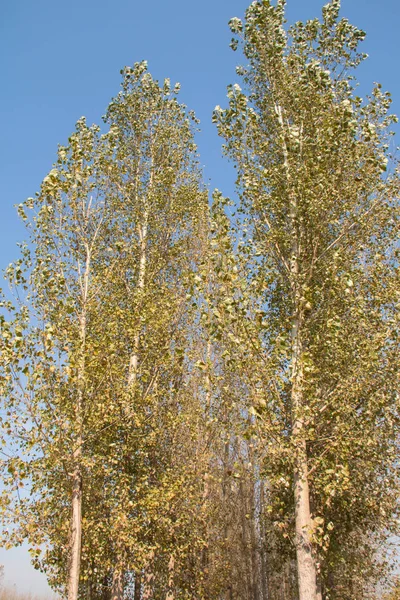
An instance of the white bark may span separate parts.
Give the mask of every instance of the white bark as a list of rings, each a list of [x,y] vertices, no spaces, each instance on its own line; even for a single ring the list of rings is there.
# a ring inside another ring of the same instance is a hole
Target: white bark
[[[282,133],[282,150],[287,183],[287,190],[290,207],[290,225],[292,242],[290,264],[290,280],[293,301],[291,329],[291,361],[292,365],[291,374],[292,385],[291,396],[292,422],[292,437],[295,449],[294,472],[295,528],[295,540],[298,575],[299,600],[317,600],[317,571],[315,558],[313,554],[312,535],[313,525],[311,516],[307,458],[306,433],[305,425],[302,413],[304,409],[303,380],[304,375],[303,364],[302,330],[303,320],[300,273],[300,243],[298,227],[298,201],[293,188],[288,149],[286,142],[286,137],[290,132],[290,125],[285,122],[282,106],[276,105],[275,109]]]
[[[317,572],[315,558],[313,554],[312,539],[312,532],[313,526],[310,507],[310,498],[308,476],[306,433],[302,412],[304,408],[303,383],[304,372],[302,355],[303,351],[301,338],[302,334],[302,323],[303,319],[298,281],[299,269],[298,258],[298,243],[294,241],[291,270],[292,274],[293,295],[292,340],[292,387],[291,396],[292,418],[292,434],[295,450],[294,473],[295,525],[295,540],[298,574],[299,600],[317,600]]]
[[[296,280],[298,273],[298,249],[295,248],[292,260],[292,274],[294,278],[294,302],[292,324],[292,387],[291,396],[293,439],[295,450],[294,473],[295,525],[295,541],[298,572],[299,600],[317,600],[317,572],[315,558],[313,554],[312,539],[312,532],[313,526],[310,507],[310,498],[308,476],[306,433],[302,412],[304,408],[303,385],[303,361],[302,357],[303,351],[301,339],[302,313],[300,296]]]
[[[312,550],[312,522],[310,508],[308,479],[307,474],[307,463],[306,444],[300,430],[298,430],[299,438],[296,450],[296,460],[294,476],[295,482],[295,521],[296,543],[296,550],[298,574],[299,596],[299,600],[317,600],[316,565]]]
[[[138,298],[142,297],[145,285],[147,258],[147,240],[148,218],[148,210],[146,209],[144,213],[142,225],[139,228],[139,244],[140,252],[139,265],[138,282],[137,280]],[[128,386],[132,386],[136,381],[138,366],[140,339],[140,326],[138,326],[134,341],[134,346],[129,365]]]
[[[310,506],[310,498],[308,476],[306,433],[302,412],[304,404],[303,389],[303,371],[301,333],[302,316],[298,305],[297,310],[292,322],[292,389],[291,396],[293,427],[292,435],[295,448],[294,475],[295,523],[295,540],[298,575],[299,600],[317,600],[317,575],[316,562],[313,553],[312,537],[313,527]]]
[[[70,553],[71,551],[68,583],[68,600],[77,600],[78,596],[80,570],[81,554],[82,526],[82,483],[80,470],[78,466],[74,471],[73,475],[72,490],[72,513],[70,539]]]
[[[82,537],[82,472],[81,468],[83,435],[83,418],[86,363],[85,359],[86,345],[86,318],[91,262],[90,248],[86,244],[86,259],[84,272],[81,276],[82,309],[81,309],[79,334],[80,340],[79,356],[77,379],[77,399],[75,407],[75,421],[77,434],[73,456],[71,519],[70,542],[70,556],[67,593],[68,600],[77,600],[79,589]]]

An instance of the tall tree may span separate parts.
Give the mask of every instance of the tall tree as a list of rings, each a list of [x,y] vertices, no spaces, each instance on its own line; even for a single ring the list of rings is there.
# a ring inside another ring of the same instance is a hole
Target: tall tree
[[[109,104],[107,120],[115,140],[114,166],[109,174],[114,195],[118,202],[115,218],[116,251],[120,254],[119,269],[110,281],[110,295],[116,302],[120,318],[115,333],[120,349],[118,353],[119,373],[113,374],[119,389],[117,393],[123,420],[118,424],[120,454],[133,454],[131,435],[143,438],[146,430],[133,425],[131,420],[138,405],[143,412],[142,417],[150,429],[153,449],[149,449],[147,472],[144,483],[148,485],[153,480],[157,481],[160,507],[165,499],[159,487],[170,467],[161,457],[167,458],[172,450],[162,444],[174,443],[174,430],[179,424],[181,395],[178,383],[182,375],[182,358],[185,352],[185,333],[189,286],[189,274],[196,264],[198,249],[197,236],[206,207],[206,198],[202,189],[193,136],[196,119],[176,98],[180,86],[172,87],[167,79],[162,86],[150,76],[145,63],[137,63],[133,69],[125,68],[122,92]],[[123,570],[127,569],[130,555],[139,564],[139,570],[144,558],[138,555],[130,517],[125,528],[119,516],[113,531],[119,531],[116,550],[117,558],[114,579],[121,579]],[[117,478],[123,478],[119,488],[126,497],[115,514],[126,513],[126,504],[133,504],[132,518],[137,506],[137,499],[134,481],[138,474],[134,471],[128,472],[121,463]],[[149,485],[150,501],[154,504],[154,486]],[[120,445],[124,439],[128,445],[123,449]],[[136,451],[143,453],[144,448],[139,446]],[[143,511],[149,512],[144,500]],[[118,597],[122,592],[114,591]]]
[[[110,131],[102,136],[81,119],[66,148],[60,147],[58,162],[43,183],[40,194],[20,207],[21,215],[33,208],[38,214],[29,220],[31,235],[22,259],[8,269],[8,276],[17,294],[26,293],[15,310],[8,302],[2,322],[3,339],[2,366],[5,375],[2,391],[5,409],[20,416],[13,423],[3,422],[4,444],[13,446],[2,464],[8,485],[4,495],[4,507],[11,507],[10,496],[21,477],[31,484],[34,495],[22,497],[16,514],[9,514],[11,524],[17,516],[20,526],[12,531],[10,543],[27,538],[35,542],[34,553],[42,541],[49,547],[41,564],[55,586],[66,586],[71,600],[82,594],[105,590],[120,599],[126,582],[132,579],[137,598],[142,592],[142,571],[157,563],[162,581],[175,579],[181,546],[187,546],[188,521],[177,514],[178,507],[188,501],[187,490],[196,488],[192,464],[184,464],[179,436],[192,429],[189,416],[197,409],[187,392],[189,360],[185,358],[190,338],[190,274],[199,258],[199,236],[208,202],[202,188],[193,135],[197,121],[176,98],[178,86],[172,89],[167,79],[161,87],[149,74],[145,62],[124,70],[123,90],[110,104],[107,115]]]
[[[50,545],[58,542],[64,549],[64,570],[68,599],[75,600],[78,594],[82,540],[82,487],[90,484],[85,443],[98,425],[93,409],[96,388],[102,376],[96,332],[102,317],[101,309],[102,267],[99,257],[104,253],[104,232],[110,217],[108,204],[98,185],[100,166],[107,153],[105,140],[100,137],[98,127],[90,127],[81,118],[67,146],[59,148],[58,161],[44,181],[38,194],[19,207],[20,214],[29,224],[29,244],[22,247],[22,258],[8,268],[6,274],[15,298],[14,307],[10,301],[3,302],[6,312],[2,316],[2,350],[1,357],[3,410],[10,418],[2,421],[4,451],[2,465],[4,481],[3,504],[11,529],[4,532],[9,544],[28,539],[34,558],[39,559],[41,544]],[[62,581],[55,571],[54,583],[59,585]],[[15,503],[15,512],[8,512]]]
[[[284,29],[284,1],[258,0],[247,9],[245,23],[232,18],[233,49],[241,43],[248,65],[237,68],[245,84],[245,92],[236,84],[228,89],[229,109],[215,108],[214,119],[226,142],[224,149],[237,167],[242,216],[236,221],[247,266],[249,283],[258,296],[263,312],[259,337],[263,340],[265,371],[274,383],[265,390],[265,407],[259,431],[265,440],[280,429],[278,446],[273,438],[264,467],[279,504],[285,498],[287,486],[293,488],[293,501],[286,504],[288,522],[281,522],[284,529],[290,524],[292,512],[300,600],[315,600],[329,591],[342,599],[351,593],[349,580],[345,593],[338,578],[340,561],[348,541],[363,528],[375,535],[384,535],[394,527],[396,512],[394,459],[395,455],[399,366],[396,310],[398,278],[399,172],[389,153],[390,125],[395,119],[388,114],[391,99],[377,84],[365,102],[355,95],[352,71],[364,58],[357,48],[365,33],[339,17],[340,1],[332,0],[323,9],[323,17]],[[388,173],[388,162],[395,168]]]

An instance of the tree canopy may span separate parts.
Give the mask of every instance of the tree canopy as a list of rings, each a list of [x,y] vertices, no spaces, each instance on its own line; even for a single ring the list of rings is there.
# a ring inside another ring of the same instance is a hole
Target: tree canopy
[[[107,108],[103,130],[81,118],[36,195],[17,206],[28,232],[20,257],[4,273],[10,289],[2,294],[0,319],[1,475],[2,542],[7,548],[27,540],[35,567],[45,572],[52,587],[67,600],[176,600],[358,600],[376,598],[391,580],[399,518],[398,485],[400,246],[399,164],[394,152],[390,95],[377,83],[365,99],[357,95],[356,69],[367,56],[358,49],[366,34],[340,16],[340,0],[332,0],[322,8],[322,18],[286,26],[284,0],[255,0],[242,19],[231,19],[232,49],[241,53],[240,82],[227,87],[227,108],[216,107],[212,118],[223,141],[223,152],[236,168],[237,199],[230,200],[217,190],[209,203],[195,144],[199,121],[178,99],[179,85],[153,80],[144,61],[122,70],[122,87]]]

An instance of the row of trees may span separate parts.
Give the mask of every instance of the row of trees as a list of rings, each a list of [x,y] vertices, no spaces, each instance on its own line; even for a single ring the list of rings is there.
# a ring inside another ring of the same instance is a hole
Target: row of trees
[[[215,191],[211,208],[198,165],[194,137],[198,121],[177,99],[179,87],[153,80],[143,62],[123,71],[122,90],[107,109],[107,133],[81,119],[36,196],[18,206],[30,236],[18,260],[5,271],[13,295],[3,296],[1,321],[2,473],[3,543],[9,546],[28,540],[35,565],[46,572],[52,586],[70,600],[141,599],[307,600],[371,598],[390,572],[390,538],[398,532],[397,465],[399,408],[399,172],[390,150],[390,98],[377,84],[365,102],[356,96],[352,71],[365,58],[357,49],[364,33],[339,16],[340,1],[333,0],[323,8],[323,17],[284,29],[284,1],[257,0],[247,9],[245,21],[231,19],[234,51],[240,46],[247,64],[237,70],[244,83],[228,87],[228,108],[215,108],[213,119],[225,141],[224,150],[237,169],[238,200],[234,204]]]

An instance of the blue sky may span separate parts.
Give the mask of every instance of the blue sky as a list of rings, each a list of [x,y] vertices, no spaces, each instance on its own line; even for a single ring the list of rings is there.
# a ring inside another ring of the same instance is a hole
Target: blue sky
[[[211,122],[211,112],[216,104],[224,105],[226,84],[236,82],[234,67],[239,57],[229,49],[230,33],[226,24],[232,16],[242,16],[249,0],[203,0],[199,2],[179,0],[154,0],[146,2],[131,0],[70,0],[63,2],[44,0],[3,0],[0,4],[0,63],[3,92],[0,96],[2,123],[0,155],[0,269],[4,267],[17,256],[16,242],[24,238],[24,231],[17,218],[13,205],[34,194],[54,161],[58,143],[65,143],[77,119],[85,115],[89,122],[100,122],[110,98],[118,92],[121,68],[143,59],[148,61],[150,72],[157,78],[169,77],[182,85],[181,100],[196,112],[201,121],[202,132],[197,139],[206,180],[211,188],[218,187],[226,196],[233,193],[232,170],[221,157],[221,143]],[[366,92],[373,81],[379,81],[393,93],[393,112],[400,114],[400,81],[398,75],[399,48],[397,42],[400,19],[400,2],[396,0],[342,0],[342,14],[367,32],[368,36],[363,48],[371,57],[358,71],[362,94]],[[19,549],[8,553],[0,550],[0,563],[4,564],[10,580],[22,590],[43,593],[47,589],[41,576],[29,570],[26,550]],[[288,0],[288,21],[318,17],[324,0]]]

